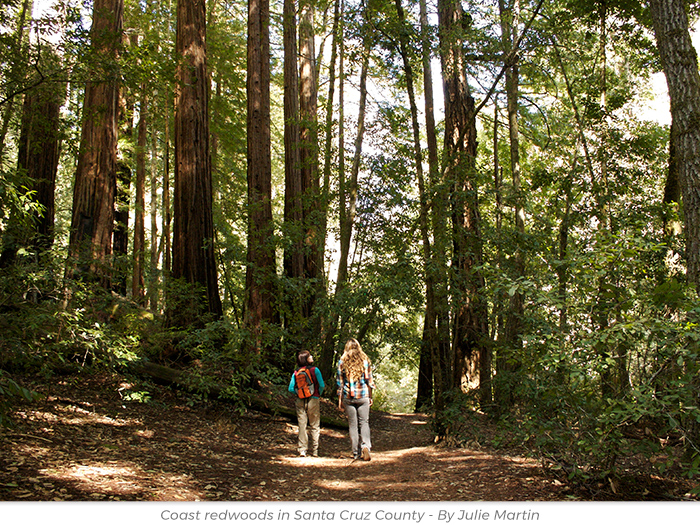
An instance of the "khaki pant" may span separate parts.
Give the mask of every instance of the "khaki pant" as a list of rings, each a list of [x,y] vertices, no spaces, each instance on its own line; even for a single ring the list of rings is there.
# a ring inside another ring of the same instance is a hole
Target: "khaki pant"
[[[308,451],[313,456],[318,456],[318,451],[320,428],[320,399],[315,397],[305,399],[296,399],[295,403],[298,422],[298,451],[300,455],[306,455]]]

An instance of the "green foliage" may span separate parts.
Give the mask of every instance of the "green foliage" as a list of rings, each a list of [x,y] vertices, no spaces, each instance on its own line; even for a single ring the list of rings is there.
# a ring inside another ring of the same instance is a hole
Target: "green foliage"
[[[0,426],[7,427],[11,427],[13,423],[9,415],[14,405],[19,401],[23,401],[31,402],[37,399],[37,394],[29,389],[23,387],[16,382],[6,373],[0,369]]]
[[[89,366],[116,367],[133,358],[141,330],[147,331],[150,325],[133,305],[118,299],[98,288],[92,289],[78,282],[63,282],[61,262],[51,254],[44,254],[40,262],[29,259],[0,271],[0,286],[4,299],[0,316],[0,324],[4,335],[1,344],[0,369],[21,371],[46,377]]]

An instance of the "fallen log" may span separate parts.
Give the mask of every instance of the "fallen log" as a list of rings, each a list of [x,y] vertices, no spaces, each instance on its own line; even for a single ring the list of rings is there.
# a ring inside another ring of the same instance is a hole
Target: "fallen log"
[[[195,393],[205,394],[209,397],[231,402],[226,395],[226,387],[214,382],[208,382],[205,387],[197,387],[196,382],[187,372],[146,361],[140,361],[131,365],[131,369],[138,374],[148,376],[169,385],[174,385]],[[295,410],[278,404],[262,396],[248,393],[238,393],[247,408],[273,415],[281,415],[295,422],[297,418]],[[346,421],[321,415],[321,425],[328,428],[349,429]]]

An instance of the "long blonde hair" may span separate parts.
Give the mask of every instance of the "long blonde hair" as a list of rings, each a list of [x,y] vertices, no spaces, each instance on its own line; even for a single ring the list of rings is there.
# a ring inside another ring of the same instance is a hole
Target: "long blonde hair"
[[[352,338],[346,342],[344,349],[344,353],[341,359],[342,363],[341,368],[348,380],[353,381],[359,380],[364,375],[364,363],[366,360],[369,364],[369,358],[363,351],[358,341]]]

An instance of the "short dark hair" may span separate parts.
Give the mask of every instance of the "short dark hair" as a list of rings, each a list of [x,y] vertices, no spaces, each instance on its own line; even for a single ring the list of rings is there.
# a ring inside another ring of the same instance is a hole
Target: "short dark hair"
[[[307,366],[309,358],[311,355],[309,351],[304,350],[299,353],[297,357],[297,362],[300,367]]]

